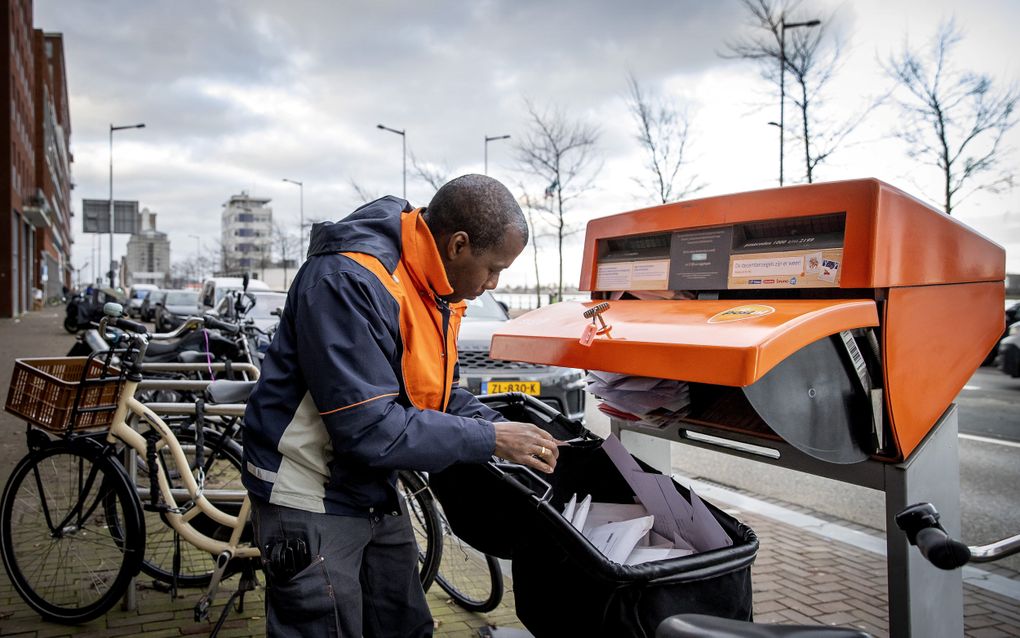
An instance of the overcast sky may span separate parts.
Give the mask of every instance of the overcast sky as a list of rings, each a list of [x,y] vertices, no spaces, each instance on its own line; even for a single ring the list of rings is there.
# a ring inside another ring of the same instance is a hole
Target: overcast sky
[[[653,203],[632,178],[644,176],[642,155],[625,102],[627,72],[633,73],[647,91],[667,96],[688,111],[694,129],[692,169],[707,185],[701,196],[777,186],[778,140],[768,121],[778,119],[778,96],[752,63],[721,58],[726,42],[746,32],[746,17],[736,0],[542,0],[480,0],[469,2],[236,1],[35,0],[35,27],[64,34],[70,93],[77,267],[91,259],[93,237],[81,234],[81,199],[108,197],[108,126],[145,122],[146,128],[115,133],[114,188],[116,199],[135,199],[158,214],[159,229],[169,233],[174,262],[196,254],[199,234],[208,252],[219,238],[221,204],[239,191],[272,198],[275,219],[298,229],[298,189],[281,178],[304,181],[305,219],[340,219],[359,203],[352,180],[373,195],[401,193],[401,139],[376,127],[376,123],[407,130],[408,150],[452,176],[483,170],[483,136],[509,134],[514,138],[489,144],[489,174],[511,185],[528,179],[519,172],[512,145],[526,131],[525,99],[599,126],[598,153],[605,162],[596,188],[575,204],[571,214],[575,223]],[[1020,3],[1013,0],[846,0],[839,2],[804,0],[800,17],[821,17],[844,44],[844,61],[824,106],[833,119],[846,118],[892,86],[878,64],[908,41],[919,46],[932,37],[941,20],[954,17],[965,34],[951,61],[960,68],[991,74],[1000,87],[1018,81]],[[899,114],[892,104],[876,111],[816,173],[816,182],[874,176],[928,201],[940,201],[938,171],[908,158],[903,143],[893,137]],[[1020,273],[1020,188],[1000,194],[979,192],[960,202],[954,216],[1007,247],[1007,268]],[[425,206],[433,193],[426,182],[408,175],[408,199]],[[533,281],[529,259],[521,259],[503,279],[511,285]],[[787,143],[787,182],[804,179],[795,144]],[[1006,167],[1020,169],[1020,131],[1011,132]],[[577,283],[579,236],[567,258],[568,284]],[[115,252],[122,255],[127,238],[117,237]],[[792,103],[787,103],[787,125],[794,123]],[[542,249],[552,259],[552,244]]]

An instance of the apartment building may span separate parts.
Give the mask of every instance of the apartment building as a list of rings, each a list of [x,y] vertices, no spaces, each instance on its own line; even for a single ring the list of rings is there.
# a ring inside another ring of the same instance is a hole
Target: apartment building
[[[8,0],[0,14],[0,64],[8,80],[0,88],[0,121],[7,120],[8,127],[0,126],[0,200],[8,211],[0,213],[0,317],[13,317],[30,309],[35,289],[42,289],[44,296],[58,295],[64,285],[71,286],[71,205],[70,192],[72,188],[70,142],[71,131],[62,35],[32,29],[33,4],[31,0]]]
[[[272,199],[251,196],[243,190],[239,195],[234,195],[224,204],[221,219],[221,274],[233,275],[267,267],[271,264],[272,222],[272,208],[268,206]]]
[[[156,213],[144,208],[139,214],[138,232],[129,237],[124,265],[124,280],[128,286],[136,284],[153,284],[164,288],[170,278],[170,243],[166,234],[156,229]]]

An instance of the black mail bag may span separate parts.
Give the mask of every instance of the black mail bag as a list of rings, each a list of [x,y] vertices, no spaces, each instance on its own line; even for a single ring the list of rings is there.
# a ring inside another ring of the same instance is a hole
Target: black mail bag
[[[754,531],[706,501],[707,507],[733,541],[732,546],[682,557],[629,566],[611,562],[559,513],[571,496],[591,494],[595,502],[634,503],[634,494],[601,446],[601,439],[538,401],[522,394],[483,396],[485,402],[511,420],[535,423],[561,440],[582,440],[561,448],[555,474],[541,476],[519,466],[496,463],[456,465],[430,477],[430,482],[455,533],[480,551],[511,560],[517,616],[537,638],[566,636],[651,637],[661,620],[679,613],[698,613],[750,621],[752,608],[751,568],[759,545]],[[689,499],[688,489],[674,482],[680,494]],[[656,471],[638,460],[645,471]]]

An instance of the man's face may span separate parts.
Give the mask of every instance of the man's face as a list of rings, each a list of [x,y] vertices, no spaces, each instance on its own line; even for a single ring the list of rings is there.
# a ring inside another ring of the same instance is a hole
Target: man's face
[[[454,290],[452,294],[445,297],[446,301],[454,303],[467,299],[474,299],[484,292],[496,288],[501,271],[509,267],[526,246],[519,233],[509,229],[500,244],[482,252],[472,251],[468,234],[461,231],[450,236],[443,254],[447,277]]]

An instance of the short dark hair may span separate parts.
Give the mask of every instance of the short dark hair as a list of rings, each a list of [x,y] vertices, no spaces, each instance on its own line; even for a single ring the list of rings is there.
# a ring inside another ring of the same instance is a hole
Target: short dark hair
[[[468,174],[449,181],[437,191],[426,210],[425,219],[433,235],[438,238],[462,231],[469,236],[472,252],[479,253],[499,246],[509,230],[516,231],[526,245],[529,237],[528,226],[520,207],[512,193],[499,181],[480,174]]]

